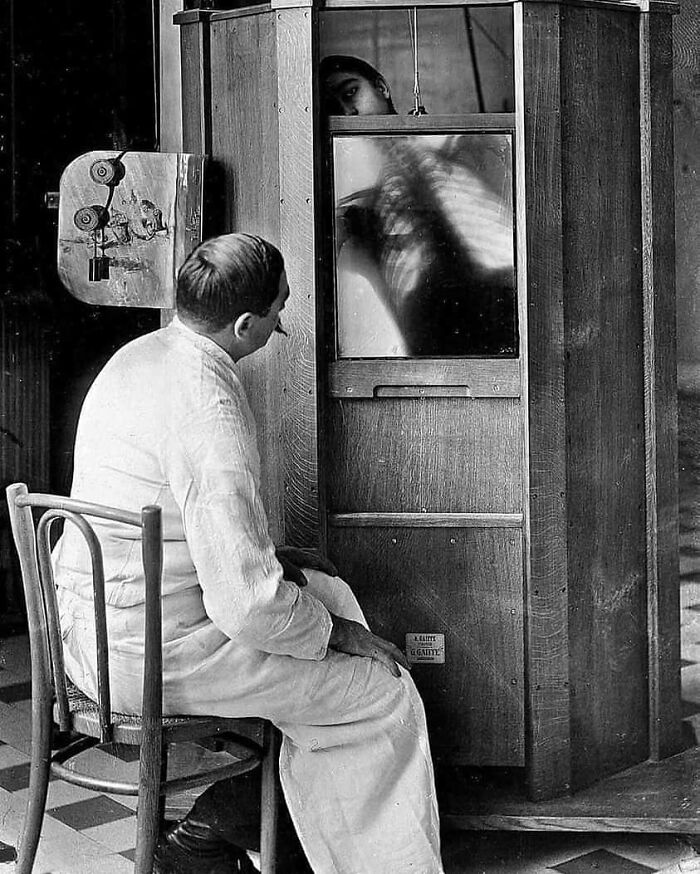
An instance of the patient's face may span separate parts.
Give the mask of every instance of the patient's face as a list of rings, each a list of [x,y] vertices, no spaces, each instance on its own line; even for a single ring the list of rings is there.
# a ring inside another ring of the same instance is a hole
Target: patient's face
[[[391,106],[389,88],[381,77],[373,82],[357,73],[339,71],[329,75],[325,83],[327,91],[335,100],[342,115],[382,115],[391,113]]]

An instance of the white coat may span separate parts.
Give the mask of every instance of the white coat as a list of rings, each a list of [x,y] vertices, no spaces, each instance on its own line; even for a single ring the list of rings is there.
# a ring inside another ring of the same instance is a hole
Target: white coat
[[[283,579],[259,495],[259,464],[254,421],[232,359],[218,345],[175,320],[170,326],[130,342],[113,356],[90,388],[81,412],[76,441],[72,497],[136,511],[148,503],[162,506],[164,539],[163,608],[164,706],[169,713],[265,717],[284,732],[279,771],[290,812],[311,865],[317,874],[436,874],[442,871],[432,767],[422,704],[409,675],[396,679],[374,661],[328,649],[332,612],[364,622],[359,606],[344,581],[308,570],[309,586],[302,589]],[[143,580],[137,530],[106,522],[97,529],[104,549],[114,709],[138,712],[143,654]],[[89,695],[95,696],[95,658],[87,551],[68,525],[53,555],[69,676]]]

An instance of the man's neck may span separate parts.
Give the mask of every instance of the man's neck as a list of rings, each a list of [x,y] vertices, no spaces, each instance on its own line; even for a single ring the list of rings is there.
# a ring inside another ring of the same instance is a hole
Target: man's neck
[[[231,324],[222,329],[214,331],[210,329],[198,322],[178,314],[179,321],[191,331],[212,341],[230,356],[235,363],[246,354],[240,347],[240,343],[233,332]]]

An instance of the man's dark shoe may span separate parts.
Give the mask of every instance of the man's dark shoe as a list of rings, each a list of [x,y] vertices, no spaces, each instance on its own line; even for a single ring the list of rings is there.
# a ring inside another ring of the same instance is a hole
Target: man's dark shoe
[[[170,826],[160,838],[155,852],[153,874],[258,874],[246,852],[223,839],[205,823],[195,820],[188,816],[180,822]]]

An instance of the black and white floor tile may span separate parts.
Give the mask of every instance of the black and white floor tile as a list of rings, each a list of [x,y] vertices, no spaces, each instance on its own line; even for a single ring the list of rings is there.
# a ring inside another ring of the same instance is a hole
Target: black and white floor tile
[[[678,864],[695,854],[686,840],[674,835],[630,835],[550,832],[452,832],[444,836],[443,855],[447,874],[618,874],[675,874],[682,870]],[[125,874],[132,871],[135,837],[134,798],[94,793],[55,778],[50,783],[46,814],[35,870],[36,874]],[[0,873],[12,871],[16,845],[27,796],[29,751],[30,701],[27,642],[25,637],[13,637],[0,641]],[[114,747],[91,750],[92,764],[119,779],[127,778],[136,766],[131,749]],[[683,628],[700,653],[700,610],[683,610],[689,617]],[[691,722],[700,715],[700,673],[686,689]],[[692,597],[688,606],[700,606],[700,582]],[[682,668],[685,673],[694,663]]]

